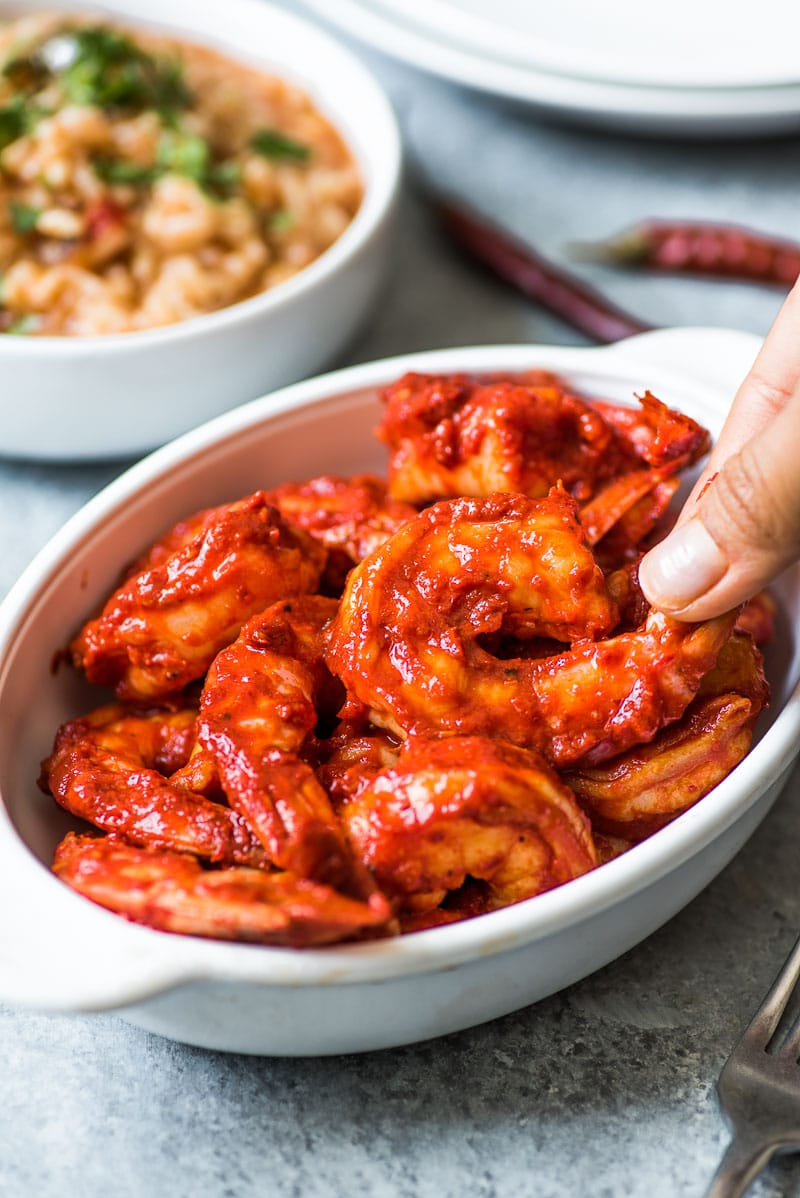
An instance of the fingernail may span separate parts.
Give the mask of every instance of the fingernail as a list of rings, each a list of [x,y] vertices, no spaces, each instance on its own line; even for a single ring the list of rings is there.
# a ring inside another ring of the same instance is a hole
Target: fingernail
[[[675,529],[664,541],[649,552],[642,561],[639,572],[640,582],[650,603],[668,610],[680,610],[704,594],[723,577],[728,567],[727,559],[699,519],[695,518]]]

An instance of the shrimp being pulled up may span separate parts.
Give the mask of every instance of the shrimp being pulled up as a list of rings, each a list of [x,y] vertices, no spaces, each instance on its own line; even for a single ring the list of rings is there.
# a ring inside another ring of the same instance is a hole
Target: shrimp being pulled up
[[[735,633],[723,646],[715,666],[703,679],[696,697],[679,722],[661,731],[650,744],[636,747],[600,766],[567,772],[564,777],[590,815],[596,829],[634,841],[649,835],[695,803],[729,774],[750,749],[754,722],[767,701],[769,692],[763,673],[761,656],[748,634]]]
[[[565,390],[554,377],[543,373],[523,379],[483,380],[464,375],[435,376],[409,373],[384,390],[386,410],[377,435],[390,447],[389,490],[394,499],[420,504],[448,497],[483,496],[496,491],[514,491],[541,498],[559,480],[580,503],[587,500],[604,480],[632,466],[635,459],[625,443],[585,401]]]
[[[699,625],[684,624],[651,611],[641,628],[595,643],[591,639],[614,627],[619,614],[576,521],[573,502],[560,491],[538,501],[512,494],[443,502],[427,509],[352,572],[329,638],[328,663],[373,722],[398,735],[500,735],[518,745],[538,749],[556,766],[600,761],[653,738],[660,728],[681,716],[732,630],[735,614]],[[520,638],[545,636],[579,643],[546,657],[499,659],[482,648],[479,636],[500,630]],[[346,714],[359,714],[352,700]]]
[[[386,893],[395,896],[406,910],[426,911],[438,906],[449,892],[459,889],[469,877],[487,883],[483,909],[488,911],[533,896],[590,870],[598,863],[589,825],[570,791],[536,753],[504,743],[477,737],[454,737],[443,739],[410,738],[404,745],[396,763],[377,773],[362,790],[342,805],[341,816],[351,841]]]
[[[288,874],[245,868],[204,870],[191,855],[132,847],[113,838],[70,835],[57,847],[53,871],[77,892],[133,921],[166,931],[279,946],[310,947],[349,939],[365,933],[377,934],[386,922],[384,912],[342,895],[327,886]]]
[[[298,755],[319,720],[318,705],[324,709],[326,688],[334,691],[333,709],[342,698],[322,659],[322,632],[336,609],[336,601],[315,595],[276,603],[246,624],[236,641],[217,656],[206,679],[198,720],[198,745],[213,759],[230,804],[245,817],[277,866],[333,885],[347,893],[369,898],[389,912],[366,871],[352,856],[326,794],[312,770]]]
[[[242,817],[227,808],[175,785],[162,775],[183,765],[195,735],[196,710],[138,714],[114,703],[64,725],[59,731],[52,755],[42,764],[41,789],[49,790],[60,804],[71,813],[135,845],[192,853],[209,861],[263,867],[268,863],[263,849]]]
[[[606,484],[638,467],[679,469],[700,459],[711,447],[708,432],[690,418],[666,406],[648,392],[640,400],[639,408],[583,399],[568,390],[551,374],[532,372],[523,378],[482,380],[463,375],[438,376],[407,374],[385,390],[386,411],[377,435],[390,447],[390,495],[410,503],[423,503],[442,498],[485,495],[502,489],[543,497],[559,479],[579,503],[586,503]]]
[[[565,389],[555,376],[534,372],[523,378],[481,380],[462,375],[438,376],[407,374],[384,392],[387,408],[377,435],[390,447],[390,495],[417,504],[450,497],[485,496],[497,491],[513,491],[541,498],[559,481],[581,506],[581,517],[592,545],[605,536],[635,507],[626,527],[617,528],[604,556],[620,563],[664,512],[675,489],[669,477],[708,452],[709,434],[700,425],[646,393],[637,409],[583,399]]]
[[[325,550],[306,534],[289,526],[259,492],[241,501],[213,511],[213,516],[186,543],[158,563],[129,579],[108,601],[99,617],[89,622],[71,645],[73,661],[94,682],[115,688],[121,698],[152,703],[177,693],[204,674],[219,650],[232,641],[247,618],[281,598],[315,590],[326,558]]]

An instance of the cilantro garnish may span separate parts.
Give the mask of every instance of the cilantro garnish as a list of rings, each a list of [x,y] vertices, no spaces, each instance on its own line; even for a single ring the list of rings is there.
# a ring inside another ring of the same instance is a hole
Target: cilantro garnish
[[[211,195],[221,198],[229,194],[240,182],[240,167],[234,160],[214,164],[211,160],[211,149],[207,141],[198,135],[167,129],[162,135],[158,146],[156,162],[152,167],[126,161],[99,157],[93,161],[94,170],[103,181],[113,184],[123,184],[144,186],[152,184],[168,173],[177,174],[191,179]]]
[[[210,166],[210,148],[208,142],[199,135],[174,131],[168,131],[161,135],[157,155],[157,164],[165,172],[170,171],[190,178],[201,184]]]
[[[271,214],[268,221],[268,225],[269,229],[275,232],[285,232],[291,229],[295,223],[296,219],[295,214],[291,211],[287,209],[282,209]]]
[[[3,74],[17,87],[28,92],[39,90],[51,77],[59,80],[67,98],[71,103],[136,111],[155,109],[167,120],[191,102],[191,96],[183,78],[180,64],[172,60],[161,60],[144,51],[126,34],[102,25],[60,30],[25,56],[13,59],[4,66]]]
[[[41,110],[34,108],[21,95],[16,95],[8,103],[0,108],[0,150],[4,149],[7,145],[28,133],[41,115]]]
[[[13,199],[9,202],[9,213],[13,227],[19,234],[26,234],[33,231],[41,214],[40,209]]]
[[[131,161],[119,160],[103,157],[96,157],[93,162],[93,168],[98,177],[109,184],[144,185],[152,183],[160,174],[158,168],[146,166]]]
[[[311,155],[311,151],[308,146],[274,129],[265,127],[256,131],[250,138],[250,145],[252,149],[266,157],[273,159],[290,159],[298,161],[307,161]]]
[[[150,108],[162,111],[170,111],[187,106],[191,98],[183,80],[179,64],[172,61],[159,61],[136,45],[130,37],[116,30],[97,26],[82,28],[60,35],[61,43],[70,42],[71,56],[64,55],[67,64],[53,72],[59,74],[67,97],[77,104],[92,104],[105,108],[121,108],[139,111]]]

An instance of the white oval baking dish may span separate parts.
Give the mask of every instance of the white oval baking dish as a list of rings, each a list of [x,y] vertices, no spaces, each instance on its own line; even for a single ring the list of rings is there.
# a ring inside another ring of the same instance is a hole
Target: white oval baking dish
[[[747,334],[689,329],[653,333],[607,348],[482,347],[418,354],[360,366],[296,385],[220,417],[136,465],[93,500],[42,550],[0,609],[0,1000],[65,1011],[111,1009],[144,1028],[187,1042],[224,1050],[285,1055],[342,1053],[402,1044],[454,1031],[519,1008],[574,982],[630,948],[677,912],[731,859],[770,808],[800,746],[799,570],[789,571],[776,587],[782,622],[767,663],[774,697],[751,753],[714,792],[677,820],[622,857],[552,892],[471,921],[382,942],[304,951],[227,944],[160,933],[125,922],[66,889],[47,869],[54,845],[69,824],[62,812],[35,788],[38,766],[60,721],[98,701],[68,668],[51,673],[51,657],[116,580],[120,568],[176,517],[256,488],[327,471],[346,473],[383,466],[384,453],[371,434],[379,414],[378,388],[407,369],[490,371],[542,367],[559,371],[587,393],[625,401],[646,387],[718,430],[733,392],[755,353],[758,341]]]

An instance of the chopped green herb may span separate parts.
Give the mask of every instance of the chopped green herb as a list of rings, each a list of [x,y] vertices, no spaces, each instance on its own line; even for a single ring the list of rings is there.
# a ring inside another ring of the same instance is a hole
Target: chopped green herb
[[[208,172],[210,161],[210,148],[207,141],[199,135],[167,130],[161,137],[157,155],[157,163],[162,170],[184,175],[201,184]]]
[[[296,221],[295,213],[287,209],[275,211],[269,218],[268,226],[271,231],[278,232],[285,232],[291,229],[294,225]]]
[[[206,173],[204,181],[204,186],[213,193],[223,196],[230,194],[241,182],[241,166],[236,162],[231,160],[211,166]]]
[[[256,131],[250,139],[250,147],[267,158],[278,159],[292,159],[298,161],[306,161],[310,158],[311,152],[308,146],[272,128],[263,128]]]
[[[5,74],[26,81],[29,88],[37,88],[49,77],[58,77],[68,99],[73,103],[140,111],[151,108],[158,110],[167,120],[191,102],[191,96],[184,82],[180,64],[171,60],[159,60],[144,51],[126,34],[101,26],[62,30],[49,38],[30,54],[7,64]]]
[[[179,65],[174,62],[160,62],[142,50],[126,35],[101,27],[93,27],[78,30],[72,33],[76,48],[73,60],[62,73],[63,84],[70,98],[77,103],[95,104],[105,108],[120,108],[170,110],[187,106],[190,100]]]
[[[4,65],[2,74],[18,92],[34,92],[44,85],[48,80],[50,72],[46,65],[35,56],[25,54],[11,59]]]
[[[31,314],[27,314],[18,317],[11,322],[5,330],[6,335],[27,335],[36,331],[39,325],[39,317]]]
[[[190,178],[205,190],[218,197],[225,197],[239,184],[241,173],[239,165],[233,161],[213,163],[211,159],[211,146],[202,136],[176,131],[166,131],[161,137],[158,153],[158,163],[163,173],[169,171]]]
[[[13,227],[18,233],[25,234],[33,231],[41,214],[40,209],[12,199],[9,204],[9,213]]]
[[[157,178],[160,172],[158,168],[145,166],[135,162],[99,157],[93,160],[93,169],[100,179],[110,184],[125,184],[134,186],[150,184]]]
[[[200,136],[174,130],[164,131],[159,144],[156,163],[152,166],[144,166],[136,163],[99,156],[93,160],[94,171],[102,180],[111,184],[150,185],[168,173],[178,174],[191,179],[214,196],[225,197],[240,181],[240,166],[232,160],[214,165],[210,160],[211,151],[208,143]]]
[[[41,110],[36,109],[32,106],[21,96],[15,96],[10,102],[0,108],[0,150],[29,132],[41,114]]]

